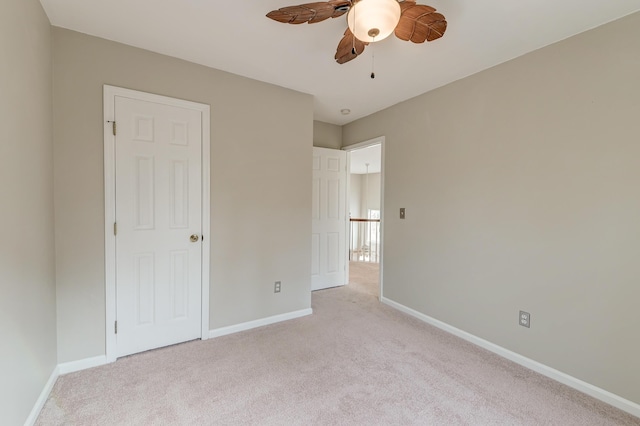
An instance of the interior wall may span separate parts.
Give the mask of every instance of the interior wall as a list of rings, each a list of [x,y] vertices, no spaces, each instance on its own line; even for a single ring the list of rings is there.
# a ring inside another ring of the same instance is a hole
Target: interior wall
[[[367,178],[367,174],[350,174],[350,212],[352,218],[367,218],[368,209],[380,210],[381,182],[381,173],[370,173]]]
[[[364,218],[368,218],[368,210],[380,210],[381,180],[381,173],[370,173],[367,175],[361,175],[362,183],[362,188],[363,188],[360,202],[361,204],[361,214]]]
[[[0,148],[0,334],[0,423],[10,425],[24,424],[45,385],[56,366],[56,333],[53,210],[52,99],[51,71],[52,65],[51,32],[49,22],[38,0],[3,0],[0,9],[0,127],[3,133]]]
[[[341,126],[319,121],[313,121],[313,146],[334,149],[341,149],[342,145],[342,126]]]
[[[417,97],[344,126],[344,144],[349,145],[383,135],[386,139],[384,296],[416,310],[640,404],[640,340],[638,336],[637,304],[640,299],[640,196],[639,94],[640,90],[640,13],[636,13]],[[518,310],[531,312],[531,329],[518,326]],[[400,221],[396,213],[401,206],[406,208],[406,219]]]
[[[362,218],[361,206],[362,192],[362,175],[358,174],[350,174],[349,189],[349,210],[350,218]]]
[[[313,100],[311,96],[169,57],[63,29],[54,27],[55,184],[58,327],[59,362],[66,362],[105,354],[105,322],[103,146],[103,85],[108,84],[208,104],[211,108],[211,242],[210,325],[213,329],[303,309],[310,308],[311,210],[310,184],[313,131]],[[273,294],[273,282],[282,280],[282,293]],[[290,123],[285,127],[272,125],[279,122]]]

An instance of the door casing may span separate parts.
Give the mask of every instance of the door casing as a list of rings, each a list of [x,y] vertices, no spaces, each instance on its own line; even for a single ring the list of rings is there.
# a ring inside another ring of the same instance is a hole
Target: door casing
[[[201,339],[206,340],[209,336],[210,237],[210,109],[209,105],[107,85],[103,86],[104,117],[104,182],[105,204],[105,297],[106,303],[105,340],[106,358],[107,362],[114,362],[116,358],[116,335],[115,330],[116,308],[116,239],[114,234],[115,212],[115,137],[112,123],[115,119],[115,97],[119,96],[144,101],[198,110],[202,115],[202,150],[201,154],[202,170],[202,240],[201,323]]]

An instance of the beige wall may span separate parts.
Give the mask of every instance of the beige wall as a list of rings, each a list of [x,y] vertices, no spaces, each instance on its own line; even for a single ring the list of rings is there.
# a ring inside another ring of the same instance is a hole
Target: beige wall
[[[350,214],[352,218],[367,218],[367,209],[380,210],[380,199],[381,173],[369,173],[368,178],[366,174],[350,174],[350,198],[349,202],[350,208]]]
[[[361,218],[362,216],[361,208],[362,190],[363,190],[362,183],[362,179],[360,174],[350,174],[349,181],[349,218]]]
[[[310,252],[311,200],[310,193],[313,128],[313,100],[311,96],[142,50],[54,27],[55,190],[59,361],[64,362],[105,354],[105,301],[103,215],[103,118],[102,97],[103,83],[199,102],[211,105],[211,241],[210,328],[218,328],[310,307]],[[282,293],[274,295],[272,283],[277,280],[282,281]],[[273,123],[290,122],[286,128]]]
[[[386,136],[384,295],[390,299],[640,404],[640,346],[638,314],[640,263],[640,17],[637,13],[392,107],[343,127],[345,146],[382,135]],[[517,326],[519,309],[532,313],[532,329]],[[398,220],[398,208],[407,207],[406,220]]]
[[[56,346],[53,221],[53,193],[51,49],[50,24],[38,0],[3,0],[0,9],[0,125],[3,140],[0,144],[0,337],[0,423],[10,425],[24,423],[45,384],[56,366]]]
[[[336,149],[341,149],[342,145],[342,127],[337,125],[332,124],[319,121],[313,121],[313,145],[317,147]]]

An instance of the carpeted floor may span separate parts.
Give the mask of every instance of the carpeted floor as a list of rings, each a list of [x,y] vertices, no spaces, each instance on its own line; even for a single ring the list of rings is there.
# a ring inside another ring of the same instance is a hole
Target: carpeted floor
[[[352,290],[367,294],[372,295],[378,298],[379,294],[379,265],[376,263],[354,262],[350,262],[349,267],[349,284],[352,288]]]
[[[362,278],[377,273],[358,270],[357,266],[351,270],[352,282],[349,286],[316,292],[312,296],[314,315],[207,341],[195,341],[128,357],[111,364],[60,377],[38,419],[38,425],[454,425],[640,425],[640,420],[625,413],[379,303],[377,299],[378,285]]]

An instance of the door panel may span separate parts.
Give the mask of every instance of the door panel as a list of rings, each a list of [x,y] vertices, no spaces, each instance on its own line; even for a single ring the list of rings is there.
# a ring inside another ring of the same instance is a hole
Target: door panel
[[[346,228],[347,224],[346,211],[346,152],[338,150],[313,147],[312,212],[312,291],[346,284]]]
[[[200,237],[202,233],[202,178],[201,174],[202,120],[200,111],[116,96],[115,101],[115,115],[118,128],[115,145],[116,173],[116,218],[118,229],[116,240],[116,273],[117,357],[197,338],[201,335],[201,275],[202,249]],[[192,234],[198,236],[196,243],[189,240]]]
[[[188,229],[189,208],[188,199],[188,163],[184,160],[173,160],[171,171],[170,195],[171,217],[170,227],[173,229]]]

